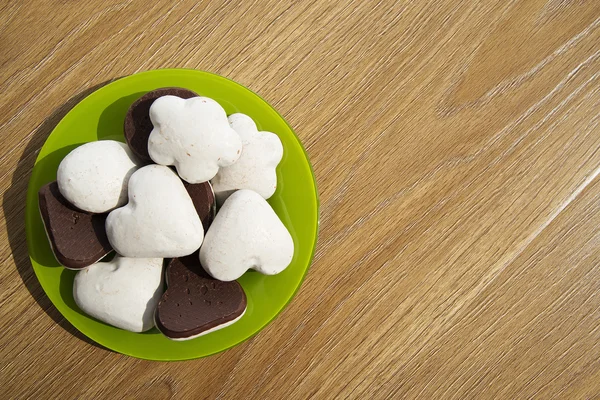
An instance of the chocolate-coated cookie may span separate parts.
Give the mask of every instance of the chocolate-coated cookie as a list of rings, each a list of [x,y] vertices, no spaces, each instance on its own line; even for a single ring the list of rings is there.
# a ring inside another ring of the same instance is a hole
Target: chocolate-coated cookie
[[[216,216],[216,205],[215,196],[211,184],[208,182],[197,184],[192,184],[182,181],[187,191],[191,198],[195,208],[202,222],[205,234]]]
[[[105,225],[107,214],[97,214],[81,211],[71,204],[60,194],[57,182],[55,181],[42,187],[39,191],[39,208],[51,247],[56,258],[64,267],[71,269],[82,269],[98,261],[112,251],[106,234]]]
[[[174,340],[184,340],[191,339],[222,328],[236,322],[245,312],[247,303],[246,296],[240,284],[236,281],[228,282],[221,282],[210,277],[201,267],[197,252],[189,256],[173,259],[166,268],[167,288],[157,307],[155,315],[155,326],[167,337]]]
[[[153,128],[153,125],[150,119],[149,112],[151,105],[157,98],[168,95],[176,96],[185,99],[198,96],[195,92],[187,89],[171,87],[169,88],[162,88],[154,90],[146,94],[134,102],[129,109],[126,115],[124,123],[124,134],[127,142],[133,153],[143,161],[148,162],[152,162],[148,152],[148,139]]]

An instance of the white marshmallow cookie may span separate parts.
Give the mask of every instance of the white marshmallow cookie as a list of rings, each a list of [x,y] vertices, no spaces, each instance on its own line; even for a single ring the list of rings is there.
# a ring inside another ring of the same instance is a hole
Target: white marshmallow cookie
[[[60,193],[72,204],[82,210],[95,213],[103,213],[124,205],[127,201],[127,184],[130,177],[139,167],[138,161],[126,144],[110,140],[103,140],[84,144],[74,149],[63,159],[58,168],[57,175],[57,181]]]
[[[258,131],[256,124],[248,115],[237,113],[228,117],[230,125],[239,135],[242,141],[243,147],[241,155],[237,162],[230,166],[221,168],[211,182],[217,198],[220,204],[237,189],[249,189],[256,192],[266,199],[270,198],[275,192],[277,184],[276,168],[283,156],[283,147],[280,139],[276,134],[265,131]]]
[[[282,272],[290,263],[294,254],[294,245],[292,237],[277,215],[264,198],[254,191],[244,189],[235,192],[226,200],[206,234],[205,240],[200,250],[200,261],[203,268],[214,278],[223,281],[231,281],[239,278],[249,269],[253,269],[264,274],[273,275]]]
[[[190,183],[200,183],[208,181],[216,175],[220,167],[226,167],[237,161],[242,151],[242,144],[239,136],[233,128],[229,125],[225,111],[216,101],[205,97],[196,97],[185,99],[169,95],[158,98],[150,107],[150,118],[154,127],[148,141],[148,148],[149,154],[153,161],[162,165],[174,165],[181,178]]]
[[[112,261],[96,263],[85,269],[78,272],[74,279],[73,294],[76,303],[82,311],[91,316],[110,325],[133,332],[142,332],[151,329],[154,325],[154,312],[162,294],[163,284],[163,258],[125,258],[117,255]]]
[[[106,222],[106,229],[109,242],[116,252],[127,257],[138,257],[147,258],[160,257],[165,258],[189,255],[198,249],[203,242],[204,232],[200,218],[188,193],[179,177],[169,167],[157,165],[150,165],[141,168],[132,175],[129,182],[129,202],[126,206],[113,210],[108,216]]]

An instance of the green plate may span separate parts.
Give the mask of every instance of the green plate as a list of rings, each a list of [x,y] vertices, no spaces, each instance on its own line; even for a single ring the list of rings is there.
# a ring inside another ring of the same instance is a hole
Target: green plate
[[[49,136],[39,154],[30,179],[27,196],[26,219],[27,240],[31,262],[42,287],[55,306],[70,323],[89,338],[112,350],[135,357],[154,360],[186,360],[210,355],[232,347],[256,334],[281,312],[297,291],[310,265],[316,245],[318,226],[318,196],[313,172],[305,150],[288,124],[270,105],[248,89],[228,79],[205,72],[193,70],[167,69],[143,72],[117,80],[99,89],[80,102],[66,115]],[[248,302],[247,311],[240,321],[224,329],[184,342],[171,341],[154,329],[144,333],[133,333],[110,326],[85,315],[75,304],[72,294],[72,286],[75,273],[60,266],[52,254],[38,210],[38,191],[41,186],[56,179],[57,167],[65,155],[80,144],[101,139],[123,140],[123,123],[126,112],[133,102],[147,92],[157,88],[170,86],[184,87],[218,101],[228,113],[242,112],[253,118],[260,129],[276,133],[281,139],[284,149],[283,159],[277,169],[278,189],[269,202],[290,232],[294,240],[295,254],[290,266],[283,272],[274,276],[266,276],[252,271],[245,274],[239,281],[247,294]]]

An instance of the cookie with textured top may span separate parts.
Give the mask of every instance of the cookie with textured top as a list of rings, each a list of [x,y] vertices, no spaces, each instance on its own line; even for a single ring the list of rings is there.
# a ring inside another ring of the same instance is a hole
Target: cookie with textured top
[[[80,210],[68,202],[60,193],[57,182],[55,181],[42,187],[38,192],[39,200],[39,208],[42,219],[53,253],[60,264],[70,269],[82,269],[97,262],[113,250],[106,235],[105,223],[108,214],[96,214]]]
[[[167,289],[158,304],[155,315],[155,326],[167,337],[174,340],[188,340],[221,329],[234,323],[240,319],[245,312],[247,304],[246,296],[240,284],[236,281],[228,282],[223,282],[213,279],[204,271],[199,262],[197,252],[189,256],[173,259],[169,264],[166,271]]]

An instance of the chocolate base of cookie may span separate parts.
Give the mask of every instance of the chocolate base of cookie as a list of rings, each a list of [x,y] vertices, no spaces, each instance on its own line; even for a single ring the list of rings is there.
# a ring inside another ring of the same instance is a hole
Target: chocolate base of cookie
[[[170,95],[186,99],[199,96],[194,92],[188,89],[173,87],[152,90],[134,102],[130,107],[126,115],[124,123],[124,134],[127,142],[131,150],[141,161],[152,163],[148,150],[148,140],[153,128],[153,125],[150,119],[149,112],[151,106],[154,101],[160,97]]]
[[[221,282],[210,277],[201,267],[197,252],[189,256],[173,259],[167,267],[167,288],[158,305],[155,314],[155,326],[167,337],[174,340],[184,340],[191,339],[228,326],[240,319],[245,312],[247,305],[246,296],[239,282]]]
[[[205,234],[216,216],[216,206],[215,195],[213,191],[212,185],[208,182],[197,184],[191,184],[185,181],[182,181],[187,191],[202,222]]]
[[[113,250],[106,235],[105,222],[108,214],[95,214],[80,210],[68,202],[60,193],[57,182],[55,181],[41,187],[38,193],[39,199],[39,208],[42,219],[53,253],[60,264],[70,269],[82,269],[99,261]]]

